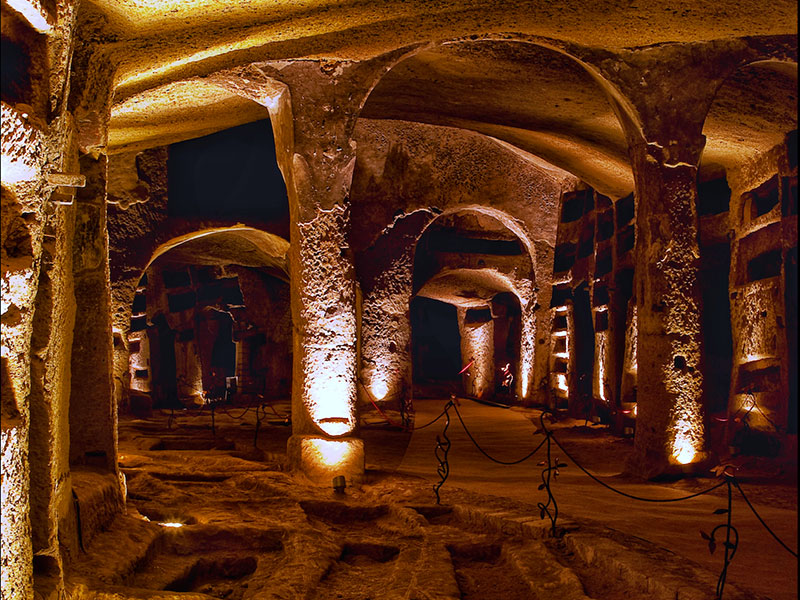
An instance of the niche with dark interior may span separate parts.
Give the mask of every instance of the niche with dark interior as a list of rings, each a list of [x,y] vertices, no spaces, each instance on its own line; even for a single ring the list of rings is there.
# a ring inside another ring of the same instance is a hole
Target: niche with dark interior
[[[553,330],[567,330],[568,326],[567,316],[563,314],[557,314],[553,320]]]
[[[609,324],[609,319],[608,310],[600,311],[595,313],[595,331],[599,332],[608,330]]]
[[[770,212],[779,203],[779,185],[778,176],[776,175],[749,193],[749,202],[745,204],[745,210],[747,210],[747,204],[749,203],[749,219],[752,220],[757,218]]]
[[[146,316],[139,316],[131,318],[130,327],[131,332],[141,331],[147,328],[147,321]]]
[[[613,265],[613,260],[611,250],[610,248],[598,252],[596,260],[595,267],[595,277],[601,277],[611,272]]]
[[[635,247],[635,225],[630,225],[619,231],[617,235],[617,252],[620,256],[628,253]]]
[[[132,312],[135,314],[141,314],[146,312],[146,294],[136,294],[133,301],[132,308]]]
[[[198,291],[198,302],[203,305],[214,304],[218,302],[234,306],[240,306],[244,304],[243,296],[236,276],[231,278],[220,279],[202,287]]]
[[[573,265],[575,261],[576,246],[572,243],[565,243],[556,246],[554,256],[554,272],[558,273],[569,270]]]
[[[594,228],[592,223],[582,231],[577,251],[577,255],[579,259],[587,257],[593,254],[594,250]]]
[[[715,179],[697,184],[697,210],[699,216],[713,215],[723,213],[729,211],[731,191],[725,177]]]
[[[169,311],[173,313],[191,309],[196,305],[196,294],[192,291],[181,293],[182,294],[171,294],[167,296]]]
[[[35,107],[41,107],[41,94],[35,94],[33,81],[46,80],[47,58],[47,36],[39,34],[31,30],[30,26],[13,11],[7,10],[4,5],[2,17],[3,33],[0,43],[0,59],[2,68],[0,70],[0,93],[3,101],[10,105],[25,104]]]
[[[564,194],[562,205],[561,220],[562,223],[568,223],[576,221],[581,218],[584,212],[586,191],[578,191]]]
[[[572,291],[569,287],[563,286],[564,287],[553,286],[551,294],[551,308],[562,306],[566,304],[568,300],[572,300]]]
[[[492,320],[491,308],[483,308],[477,309],[467,309],[464,320],[465,324],[476,324],[485,323]]]
[[[781,192],[782,204],[782,215],[785,216],[798,215],[797,204],[797,176],[787,177],[782,178],[782,188]]]
[[[617,228],[619,229],[632,221],[635,215],[635,206],[633,193],[630,195],[620,199],[615,203],[616,219]]]
[[[747,266],[747,281],[754,281],[779,276],[782,262],[781,249],[777,248],[772,250],[765,252],[748,261]]]
[[[167,270],[163,271],[162,276],[165,287],[169,289],[191,286],[191,277],[187,268],[181,270],[173,271]]]
[[[609,293],[608,286],[604,283],[598,283],[594,285],[593,289],[592,306],[597,307],[607,305],[609,302]]]
[[[611,238],[614,233],[614,222],[613,211],[609,210],[598,214],[597,221],[597,233],[598,241],[603,241]]]

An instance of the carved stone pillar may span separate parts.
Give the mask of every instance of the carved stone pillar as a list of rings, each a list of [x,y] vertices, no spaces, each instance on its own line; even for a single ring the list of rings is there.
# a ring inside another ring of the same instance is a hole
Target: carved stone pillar
[[[277,144],[278,161],[287,183],[291,220],[289,256],[293,345],[292,435],[288,445],[290,465],[318,483],[329,485],[333,476],[344,475],[351,481],[358,481],[363,475],[364,465],[363,442],[357,438],[357,325],[355,271],[349,243],[350,221],[349,193],[356,156],[356,142],[351,138],[359,111],[380,74],[405,53],[401,51],[362,63],[341,62],[333,63],[299,62],[279,69],[266,64],[250,67],[259,71],[262,79],[282,82],[288,89],[279,92],[268,102]],[[244,89],[243,94],[257,98],[259,94]]]
[[[76,304],[76,311],[71,370],[70,421],[70,463],[74,465],[86,464],[116,472],[117,413],[113,398],[113,349],[105,197],[106,173],[106,157],[95,160],[85,155],[81,160],[81,171],[86,175],[87,185],[76,194],[76,220],[73,256],[74,289]]]
[[[669,163],[661,147],[653,144],[639,144],[632,149],[637,192],[637,233],[636,284],[638,335],[638,418],[635,442],[637,470],[646,475],[653,474],[700,461],[704,457],[705,437],[702,400],[703,385],[701,321],[702,299],[698,281],[699,267],[699,250],[697,237],[696,190],[696,166],[687,162]]]
[[[489,314],[487,318],[480,314],[485,311],[481,311],[476,315],[472,310],[459,308],[458,312],[459,328],[461,336],[461,351],[462,363],[465,367],[471,363],[468,369],[462,374],[464,391],[469,396],[481,399],[488,398],[494,395],[495,372],[494,349],[494,322]]]

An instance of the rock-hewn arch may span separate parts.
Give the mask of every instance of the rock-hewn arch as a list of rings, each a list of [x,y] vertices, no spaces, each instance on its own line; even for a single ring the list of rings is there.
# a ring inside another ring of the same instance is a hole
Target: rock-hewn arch
[[[176,236],[158,245],[147,258],[137,265],[127,265],[125,278],[112,282],[112,294],[115,310],[115,348],[114,365],[116,402],[123,403],[127,393],[129,361],[128,343],[134,300],[140,280],[149,267],[159,258],[178,248],[193,246],[199,261],[206,254],[220,260],[228,260],[232,264],[266,267],[278,277],[287,280],[286,256],[289,246],[286,240],[275,234],[244,225],[225,227],[212,227]]]

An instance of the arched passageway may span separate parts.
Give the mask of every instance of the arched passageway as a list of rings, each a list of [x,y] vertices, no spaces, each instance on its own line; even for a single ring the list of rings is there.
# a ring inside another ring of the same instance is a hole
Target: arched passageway
[[[411,305],[412,347],[415,382],[424,396],[424,386],[433,382],[447,384],[452,392],[481,399],[503,398],[506,402],[515,402],[531,377],[535,350],[530,342],[535,300],[533,267],[527,244],[508,224],[508,217],[497,211],[478,208],[449,212],[431,223],[418,241],[415,253],[413,285],[415,292]]]
[[[147,408],[176,408],[202,405],[224,399],[251,403],[259,399],[289,398],[291,391],[292,352],[288,278],[285,265],[286,242],[253,229],[221,229],[199,234],[171,245],[153,260],[140,280],[131,308],[131,329],[128,335],[132,410]],[[270,250],[281,249],[283,254],[273,255]]]

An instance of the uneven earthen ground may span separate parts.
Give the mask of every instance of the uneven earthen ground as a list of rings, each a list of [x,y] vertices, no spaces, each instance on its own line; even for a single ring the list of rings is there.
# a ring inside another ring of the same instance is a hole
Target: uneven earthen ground
[[[343,494],[315,486],[285,471],[284,451],[290,430],[278,416],[288,412],[288,403],[278,403],[256,433],[254,409],[215,410],[213,432],[210,412],[158,412],[146,419],[123,418],[120,427],[120,459],[128,490],[127,512],[88,544],[85,555],[72,567],[71,584],[76,598],[269,598],[372,599],[394,598],[537,599],[711,598],[721,562],[719,552],[710,564],[700,565],[694,560],[707,550],[699,534],[683,521],[655,518],[648,525],[653,534],[664,528],[680,531],[697,549],[695,557],[661,544],[660,538],[622,529],[604,513],[608,507],[591,496],[572,464],[563,469],[553,488],[561,509],[558,538],[549,537],[549,521],[540,519],[537,502],[546,500],[545,492],[536,490],[544,454],[522,464],[527,477],[498,475],[498,469],[518,469],[476,460],[455,414],[447,431],[451,439],[451,477],[441,489],[442,504],[437,506],[430,482],[437,480],[433,448],[417,451],[442,431],[443,420],[412,434],[388,427],[376,412],[362,416],[362,433],[367,449],[367,473],[363,486],[347,488]],[[578,421],[556,423],[557,437],[584,466],[613,482],[656,495],[667,485],[634,483],[630,478],[615,477],[629,442]],[[459,408],[469,428],[490,453],[522,456],[522,429],[532,435],[537,412],[527,409],[500,409],[462,400]],[[782,581],[748,578],[747,546],[771,557],[770,540],[756,539],[745,528],[739,556],[731,567],[725,598],[772,598],[779,600],[795,597],[796,582],[788,571]],[[781,504],[783,512],[796,514],[796,487],[785,483],[746,486],[755,503]],[[418,426],[443,407],[444,400],[416,401]],[[686,480],[668,485],[683,492],[714,482]],[[747,515],[736,505],[734,523],[738,525]],[[616,504],[618,511],[630,510],[625,498]],[[427,463],[427,474],[412,472]],[[708,514],[708,527],[720,519]],[[722,502],[717,494],[707,502]],[[489,439],[489,430],[502,432]]]

